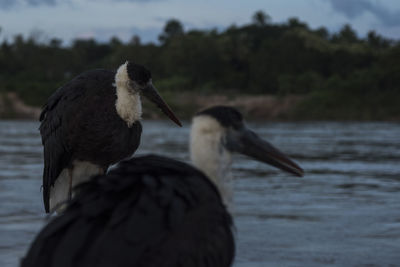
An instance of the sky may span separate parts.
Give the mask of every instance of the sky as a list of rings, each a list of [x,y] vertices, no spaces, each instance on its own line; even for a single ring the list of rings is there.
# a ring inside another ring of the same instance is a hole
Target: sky
[[[185,30],[195,29],[211,29],[215,28],[222,30],[233,24],[240,26],[251,22],[252,15],[260,9],[269,15],[274,23],[283,23],[291,17],[296,17],[305,22],[313,29],[324,26],[331,32],[336,32],[346,23],[350,24],[362,38],[369,30],[373,30],[386,37],[394,39],[400,39],[400,0],[394,0],[0,0],[0,39],[12,40],[14,35],[34,36],[41,41],[46,41],[52,38],[58,38],[63,40],[64,44],[76,39],[94,38],[100,41],[108,41],[111,37],[115,36],[125,42],[130,40],[133,35],[138,35],[143,42],[157,42],[157,38],[167,21],[172,18],[177,19],[183,23]]]

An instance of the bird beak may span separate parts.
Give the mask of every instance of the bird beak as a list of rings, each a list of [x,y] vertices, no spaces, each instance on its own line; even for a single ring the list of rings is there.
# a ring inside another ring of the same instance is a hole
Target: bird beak
[[[304,175],[304,170],[295,163],[287,156],[276,148],[266,141],[260,138],[257,134],[250,130],[245,127],[239,130],[229,129],[226,138],[226,146],[229,150],[237,152],[246,155],[255,159],[262,162],[269,164],[280,169],[288,172],[300,177]]]
[[[182,126],[181,122],[179,120],[170,108],[162,98],[159,94],[155,87],[154,87],[151,83],[144,88],[143,87],[142,93],[144,96],[157,105],[158,108],[174,122],[178,125]]]

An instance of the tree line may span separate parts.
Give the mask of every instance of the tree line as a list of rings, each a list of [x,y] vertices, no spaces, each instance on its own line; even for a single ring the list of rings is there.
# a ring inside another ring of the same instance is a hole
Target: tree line
[[[117,68],[119,64],[128,59],[147,66],[152,72],[154,82],[159,89],[171,92],[191,91],[200,93],[267,94],[282,96],[292,94],[309,96],[310,101],[323,102],[325,107],[333,104],[333,109],[338,106],[365,105],[365,101],[374,107],[384,105],[393,106],[392,114],[400,111],[396,107],[400,97],[400,41],[385,38],[372,30],[361,39],[350,25],[345,25],[337,32],[331,33],[325,28],[312,29],[305,23],[296,18],[291,18],[283,23],[272,23],[270,17],[262,11],[258,11],[253,15],[251,23],[241,26],[233,25],[223,30],[212,29],[206,30],[193,29],[185,31],[181,22],[175,19],[168,20],[159,36],[159,43],[149,43],[143,44],[138,36],[133,36],[131,41],[125,43],[114,37],[105,43],[91,39],[87,40],[77,39],[68,46],[63,46],[60,39],[52,39],[46,42],[39,42],[35,36],[25,38],[21,35],[16,35],[12,41],[2,41],[0,48],[0,91],[14,91],[28,103],[34,105],[41,105],[56,88],[83,71],[94,68]]]

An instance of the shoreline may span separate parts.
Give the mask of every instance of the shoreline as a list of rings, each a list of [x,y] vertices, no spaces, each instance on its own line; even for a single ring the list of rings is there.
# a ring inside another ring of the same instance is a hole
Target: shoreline
[[[235,107],[239,109],[247,119],[256,121],[260,120],[279,121],[328,121],[348,121],[371,122],[400,122],[400,116],[394,116],[381,118],[374,117],[368,118],[361,116],[362,112],[357,110],[344,117],[339,113],[335,116],[315,116],[314,106],[307,103],[310,99],[310,96],[290,95],[285,96],[267,95],[229,94],[201,94],[189,92],[178,93],[170,92],[165,92],[161,95],[179,117],[183,120],[188,120],[197,112],[202,109],[215,105],[226,105]],[[0,94],[0,119],[5,120],[38,120],[40,115],[41,109],[40,107],[26,105],[16,93],[12,92]],[[163,119],[163,114],[151,103],[147,99],[143,98],[143,118],[148,119]],[[308,109],[308,113],[303,111]]]
[[[41,109],[40,107],[36,107],[27,105],[23,102],[17,94],[13,92],[9,92],[5,94],[0,94],[0,119],[21,119],[38,120],[40,115]]]

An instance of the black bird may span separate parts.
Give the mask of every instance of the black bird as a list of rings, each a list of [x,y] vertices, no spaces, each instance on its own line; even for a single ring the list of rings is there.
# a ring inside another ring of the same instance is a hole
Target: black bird
[[[143,156],[121,162],[106,175],[95,176],[89,182],[78,185],[76,194],[64,212],[54,218],[40,233],[32,244],[26,256],[22,261],[22,267],[40,266],[45,267],[85,267],[89,266],[104,267],[114,266],[123,267],[173,267],[224,267],[231,266],[234,256],[234,239],[232,229],[232,219],[222,202],[219,192],[211,181],[200,171],[182,162],[159,156]]]
[[[192,120],[190,139],[190,155],[192,163],[206,174],[217,186],[221,193],[225,203],[229,206],[232,204],[233,184],[233,177],[231,173],[232,155],[235,152],[246,155],[254,159],[273,166],[298,176],[303,176],[303,169],[282,152],[266,141],[261,138],[246,126],[241,113],[237,109],[227,106],[215,106],[203,110],[197,113]]]
[[[97,176],[77,187],[76,194],[63,213],[56,217],[39,233],[23,261],[22,267],[41,266],[45,267],[56,266],[66,267],[73,266],[188,266],[197,266],[220,267],[231,266],[234,256],[234,239],[232,231],[232,220],[222,200],[219,190],[226,195],[226,178],[230,179],[231,153],[235,151],[246,154],[256,159],[273,165],[299,176],[303,175],[302,169],[271,145],[246,128],[241,115],[235,108],[219,106],[200,111],[193,119],[190,148],[193,163],[206,173],[207,177],[195,168],[175,160],[157,156],[138,157],[119,163],[118,167],[107,174]]]
[[[142,128],[140,122],[142,111],[140,96],[142,94],[153,102],[168,116],[177,124],[182,125],[160,96],[152,83],[151,73],[143,66],[130,62],[126,62],[120,66],[116,72],[102,69],[91,70],[83,73],[61,87],[50,97],[44,107],[40,117],[40,131],[44,148],[43,197],[46,212],[52,211],[61,203],[71,197],[71,188],[95,175],[104,173],[109,166],[133,154],[139,145]]]

